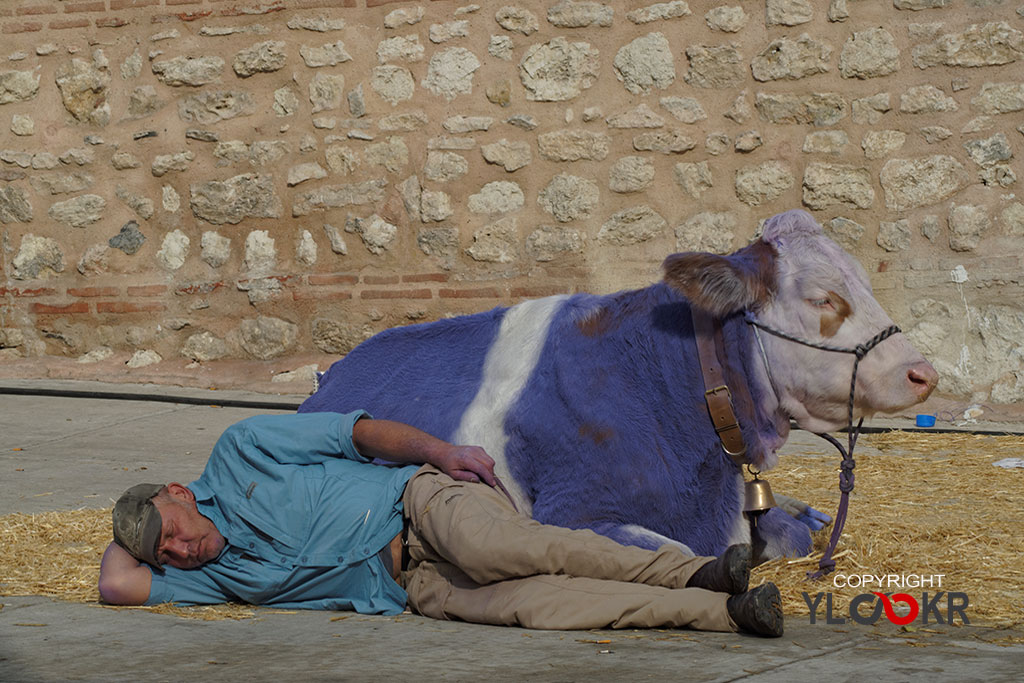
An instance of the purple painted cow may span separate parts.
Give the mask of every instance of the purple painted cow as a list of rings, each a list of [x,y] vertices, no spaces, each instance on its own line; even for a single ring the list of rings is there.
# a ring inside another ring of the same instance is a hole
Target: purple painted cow
[[[299,411],[348,411],[364,407],[377,417],[403,421],[449,441],[483,446],[497,462],[496,470],[520,508],[539,521],[574,528],[589,528],[621,542],[651,548],[672,542],[700,555],[717,555],[732,543],[750,542],[750,529],[743,512],[741,469],[723,452],[707,411],[690,310],[696,306],[721,320],[731,376],[747,382],[754,406],[738,414],[750,464],[763,470],[774,466],[793,419],[803,429],[820,432],[845,426],[853,357],[806,347],[771,335],[762,335],[764,354],[760,352],[746,313],[777,329],[833,346],[854,347],[893,323],[873,297],[865,271],[829,238],[808,213],[793,210],[767,220],[760,240],[726,257],[701,252],[673,254],[666,259],[664,280],[647,288],[601,296],[582,294],[549,297],[473,315],[383,331],[334,364]],[[857,379],[855,415],[897,411],[924,400],[938,383],[936,371],[899,333],[883,341],[861,362]],[[798,505],[767,512],[757,526],[766,557],[809,553],[815,511]]]

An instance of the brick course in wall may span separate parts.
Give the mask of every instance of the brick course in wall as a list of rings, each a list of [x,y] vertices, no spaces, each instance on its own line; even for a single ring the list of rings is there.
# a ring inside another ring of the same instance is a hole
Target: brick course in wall
[[[676,250],[730,251],[748,243],[762,219],[793,207],[806,209],[868,269],[877,297],[943,374],[942,388],[960,399],[1024,404],[1024,204],[1017,198],[1024,129],[1024,12],[1010,3],[858,3],[767,0],[754,3],[480,2],[369,0],[28,0],[0,4],[6,54],[0,64],[0,373],[33,372],[51,360],[106,358],[76,367],[75,376],[106,378],[137,351],[154,350],[165,360],[153,367],[126,369],[121,377],[176,381],[243,360],[279,373],[311,360],[325,366],[370,332],[545,296],[643,286],[658,279],[661,260]],[[297,326],[297,341],[274,359],[254,359],[237,340],[242,320],[275,317]],[[212,361],[197,339],[223,342],[226,355]]]

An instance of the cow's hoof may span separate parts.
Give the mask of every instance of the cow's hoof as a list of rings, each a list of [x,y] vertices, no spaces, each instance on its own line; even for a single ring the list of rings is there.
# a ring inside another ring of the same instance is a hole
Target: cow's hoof
[[[751,554],[751,546],[747,544],[738,544],[729,547],[721,556],[700,567],[688,581],[687,587],[696,587],[718,592],[724,592],[733,595],[747,592],[749,581]]]
[[[809,506],[807,506],[805,511],[795,517],[799,521],[803,523],[813,531],[817,531],[822,529],[826,526],[831,523],[832,519],[830,515],[817,510]]]
[[[727,609],[730,616],[740,631],[768,637],[779,637],[783,635],[783,615],[779,590],[774,584],[769,582],[741,594],[732,596],[727,599]]]

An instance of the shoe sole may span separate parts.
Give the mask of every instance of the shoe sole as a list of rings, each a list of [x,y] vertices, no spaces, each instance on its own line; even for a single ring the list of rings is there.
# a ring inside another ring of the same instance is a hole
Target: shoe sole
[[[784,622],[781,604],[781,596],[777,587],[772,583],[768,583],[756,589],[755,600],[756,611],[758,615],[758,634],[769,637],[779,637],[783,635]]]

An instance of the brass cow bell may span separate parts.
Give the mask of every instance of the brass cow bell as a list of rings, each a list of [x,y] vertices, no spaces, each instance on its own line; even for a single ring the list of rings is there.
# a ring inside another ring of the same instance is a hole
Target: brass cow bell
[[[745,497],[744,512],[748,514],[755,520],[757,516],[776,506],[776,503],[771,490],[770,485],[766,480],[760,480],[755,472],[754,479],[745,483]]]

